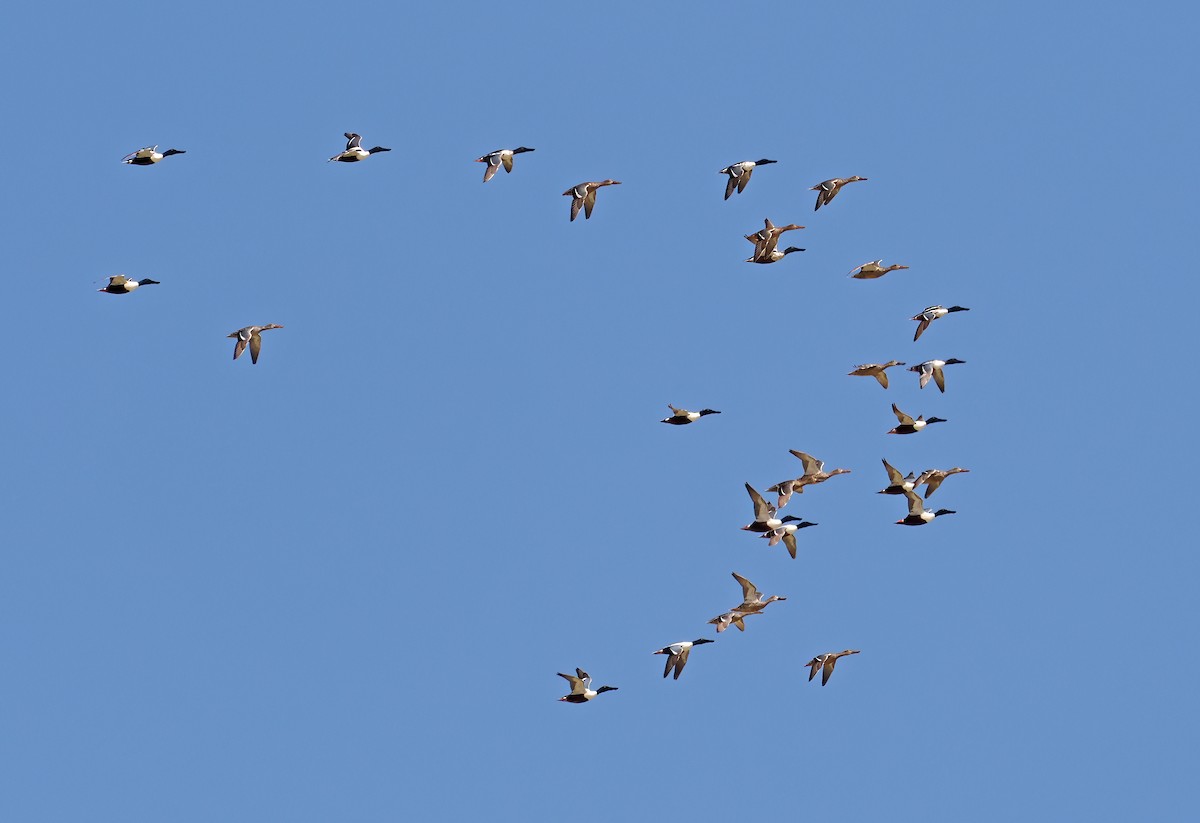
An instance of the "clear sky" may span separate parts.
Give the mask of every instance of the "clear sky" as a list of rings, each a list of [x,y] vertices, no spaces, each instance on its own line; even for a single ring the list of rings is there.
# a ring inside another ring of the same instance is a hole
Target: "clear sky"
[[[67,3],[10,7],[0,38],[4,86],[5,425],[0,559],[0,817],[17,823],[393,820],[725,820],[744,815],[855,820],[1185,820],[1196,814],[1196,545],[1193,533],[1195,304],[1195,12],[1181,4],[753,4],[428,4],[424,6]],[[796,497],[785,511],[820,523],[801,533],[798,560],[738,530],[752,515],[742,483],[764,487],[798,472],[792,448],[854,471]],[[930,501],[959,513],[920,529],[899,528],[903,499],[883,496],[883,457],[904,471],[965,466]],[[890,390],[846,374],[856,363],[957,357],[942,395],[895,369]],[[719,638],[705,621],[738,602],[734,570],[788,601]],[[808,226],[785,239],[808,250],[769,267],[742,263],[764,218]],[[556,703],[576,665],[620,690],[580,706]],[[568,186],[611,177],[591,220],[568,223]],[[707,636],[678,682],[661,679],[663,644]],[[259,363],[231,362],[231,330],[269,322]],[[328,164],[346,130],[393,151],[358,164]],[[892,437],[890,403],[950,421],[913,437]],[[536,148],[485,186],[475,156],[518,144]],[[745,192],[723,202],[723,165],[767,157]],[[854,647],[825,688],[805,680],[812,655]],[[151,143],[188,151],[151,168],[120,165],[122,155]],[[913,342],[911,315],[935,303],[967,305]],[[866,177],[814,215],[813,183],[856,174]],[[684,428],[659,425],[667,403],[724,412]],[[852,267],[878,257],[912,267],[871,282],[847,279]],[[96,293],[117,272],[162,282],[126,297]]]

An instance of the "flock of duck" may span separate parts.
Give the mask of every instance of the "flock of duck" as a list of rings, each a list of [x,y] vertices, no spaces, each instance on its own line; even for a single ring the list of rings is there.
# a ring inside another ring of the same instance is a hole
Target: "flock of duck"
[[[792,559],[797,557],[799,530],[819,525],[794,515],[778,516],[794,495],[851,470],[842,467],[826,471],[823,462],[802,451],[789,450],[803,465],[803,473],[770,486],[765,491],[777,495],[773,506],[749,483],[744,484],[752,504],[754,520],[741,528],[767,540],[770,548],[782,542]],[[925,503],[950,475],[970,471],[964,468],[930,469],[905,475],[883,459],[889,485],[877,493],[905,496],[909,513],[895,523],[918,527],[955,512],[948,509],[928,510]],[[742,602],[708,621],[719,634],[731,625],[744,632],[746,618],[763,614],[769,604],[788,599],[779,595],[764,596],[750,580],[735,572],[732,576],[742,588]],[[782,234],[806,228],[796,224],[777,226],[766,218],[763,229],[744,236],[755,248],[746,262],[769,265],[805,249],[793,246],[778,249]],[[575,221],[582,210],[585,220],[592,217],[599,189],[622,183],[614,179],[578,183],[562,194],[571,197],[570,221]],[[672,643],[652,653],[667,657],[663,677],[679,678],[695,646],[716,642],[708,637]],[[559,673],[570,685],[570,692],[558,700],[582,704],[618,687],[606,685],[593,690],[591,676],[578,667],[574,675]],[[284,327],[273,324],[245,326],[227,335],[236,340],[232,359],[236,360],[249,348],[252,363],[257,363],[261,350],[261,332]],[[724,199],[745,191],[755,168],[779,162],[762,159],[735,163],[718,171],[727,176]],[[514,156],[536,150],[524,146],[513,149],[498,149],[476,159],[486,165],[482,181],[487,184],[502,167],[507,174],[514,170]],[[951,358],[927,360],[907,369],[918,374],[921,390],[931,381],[945,393],[945,366],[966,362]],[[358,162],[391,149],[384,147],[362,148],[360,134],[345,132],[346,148],[328,159],[332,162]],[[822,686],[828,683],[838,659],[861,652],[855,649],[817,654],[807,664],[810,683],[820,670]],[[828,205],[847,184],[868,180],[857,175],[846,178],[830,178],[811,187],[817,193],[814,211]],[[934,322],[967,307],[932,305],[910,318],[918,324],[912,341],[918,341]],[[891,404],[898,423],[888,434],[917,434],[933,423],[948,422],[936,416],[914,418]],[[136,150],[122,159],[125,164],[149,167],[186,151],[172,148],[159,153],[157,145]],[[892,360],[856,366],[848,375],[874,377],[885,391],[890,386],[886,369],[907,364]],[[114,275],[100,292],[125,295],[160,281]],[[692,424],[719,411],[705,408],[695,412],[668,404],[672,414],[660,422],[677,426]],[[910,268],[903,265],[884,266],[881,259],[860,265],[848,274],[855,279],[876,279],[890,272]],[[925,485],[924,500],[916,492]]]

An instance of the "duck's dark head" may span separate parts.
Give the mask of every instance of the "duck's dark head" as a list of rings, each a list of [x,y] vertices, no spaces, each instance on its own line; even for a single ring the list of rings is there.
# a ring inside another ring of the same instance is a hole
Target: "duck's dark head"
[[[800,523],[804,522],[802,518],[797,516],[787,515],[780,519],[780,522],[783,523],[793,522]],[[814,524],[807,524],[810,525],[816,525]]]
[[[944,361],[946,365],[955,364],[964,364],[967,362],[962,360],[954,358]]]
[[[597,694],[602,693],[608,691],[613,691],[618,690],[618,687],[614,687],[605,685],[607,686],[602,686],[597,689]]]
[[[160,284],[159,281],[155,281],[151,279],[143,279],[138,281],[138,285],[141,286],[156,284]]]
[[[169,156],[187,153],[185,150],[170,149],[162,153],[164,158]]]
[[[692,641],[693,646],[702,644],[707,643],[712,643],[716,641],[706,638],[702,638]]]
[[[941,422],[948,422],[948,420],[941,418],[935,417],[931,417],[924,421],[928,424],[931,424]]]
[[[369,154],[392,151],[390,148],[377,146],[369,149]]]
[[[791,246],[784,249],[783,254],[786,255],[795,252],[803,252],[807,249]]]
[[[950,514],[955,514],[957,511],[944,509],[940,509],[935,512],[935,516],[939,517]]]
[[[947,309],[948,312],[955,312],[971,310],[967,307],[953,306]]]
[[[756,161],[755,160],[755,165],[761,165],[777,163],[778,161],[767,159],[761,159]]]
[[[513,150],[513,154],[531,152],[536,150],[533,148],[524,147],[520,147]]]
[[[698,412],[701,416],[712,414],[720,414],[721,412],[716,410],[708,409],[703,409]]]

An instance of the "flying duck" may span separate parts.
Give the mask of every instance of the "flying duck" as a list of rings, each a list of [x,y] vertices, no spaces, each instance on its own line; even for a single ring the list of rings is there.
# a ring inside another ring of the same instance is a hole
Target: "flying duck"
[[[262,326],[251,326],[245,327],[226,336],[237,339],[233,356],[234,361],[239,358],[249,345],[252,360],[252,364],[256,364],[261,348],[261,340],[260,333],[266,330],[284,328],[280,324],[269,324]]]
[[[796,559],[797,553],[796,531],[802,528],[819,525],[815,522],[801,521],[797,523],[787,523],[767,533],[762,534],[761,537],[769,540],[768,546],[773,546],[782,540],[792,559]]]
[[[948,476],[959,473],[968,473],[969,469],[955,467],[947,470],[928,469],[918,476],[912,486],[913,490],[920,485],[926,485],[926,490],[923,498],[927,499],[931,496]]]
[[[895,366],[902,366],[906,365],[904,362],[892,360],[886,363],[880,364],[864,364],[856,366],[852,372],[848,373],[851,376],[874,376],[883,388],[887,389],[889,384],[885,370]]]
[[[343,133],[347,140],[345,150],[329,158],[330,162],[336,161],[341,162],[355,162],[363,160],[376,153],[392,151],[390,148],[377,146],[368,150],[361,147],[361,136],[356,133]]]
[[[855,279],[875,279],[881,277],[887,273],[892,271],[909,269],[909,266],[896,264],[885,267],[882,266],[882,259],[863,264],[850,271],[849,276]]]
[[[777,163],[778,161],[766,159],[762,159],[755,161],[745,161],[733,164],[717,172],[729,176],[726,186],[724,199],[728,200],[735,188],[740,193],[744,191],[756,166]]]
[[[573,223],[582,207],[584,211],[585,219],[590,219],[596,200],[596,196],[598,188],[611,185],[621,185],[620,181],[609,179],[602,181],[580,183],[564,192],[562,196],[572,196],[570,219]]]
[[[914,491],[905,491],[904,493],[909,503],[909,512],[907,516],[895,522],[897,524],[912,526],[920,526],[931,522],[936,518],[944,515],[957,513],[954,510],[942,509],[934,511],[925,508],[921,499]]]
[[[785,232],[805,228],[803,225],[791,224],[777,228],[769,218],[764,220],[764,228],[753,234],[745,235],[745,239],[754,244],[755,250],[752,256],[745,262],[759,262],[766,263],[775,262],[791,251],[805,251],[792,246],[788,251],[775,255],[777,244],[781,235]]]
[[[963,364],[967,361],[952,358],[947,360],[929,360],[907,369],[920,375],[919,385],[922,390],[928,383],[931,378],[934,380],[940,392],[945,393],[943,366],[953,364]]]
[[[593,699],[599,694],[608,691],[617,690],[619,687],[607,686],[602,686],[595,690],[591,690],[591,677],[581,669],[576,668],[577,676],[561,673],[557,675],[567,680],[571,685],[571,692],[567,695],[562,697],[558,700],[573,703],[584,703]]]
[[[716,625],[716,629],[717,633],[721,633],[731,625],[735,626],[740,631],[745,631],[744,618],[750,616],[756,616],[762,613],[760,611],[750,612],[735,609],[717,616],[707,622]]]
[[[779,492],[778,508],[782,508],[786,503],[791,493],[802,493],[804,486],[822,483],[830,478],[841,474],[850,473],[850,469],[840,468],[827,472],[823,471],[824,463],[807,454],[796,450],[789,450],[790,454],[802,461],[805,472],[798,478],[771,487],[766,490]],[[780,488],[785,485],[790,485],[790,490],[785,494]]]
[[[535,151],[534,148],[520,147],[516,149],[503,149],[494,151],[479,158],[475,162],[487,163],[482,182],[489,182],[502,164],[507,174],[511,172],[513,167],[513,158],[515,154]]]
[[[747,259],[743,262],[748,262],[762,264],[768,264],[777,262],[783,259],[789,254],[795,252],[805,252],[805,248],[790,246],[781,251],[777,248],[760,256],[753,256]]]
[[[684,425],[692,423],[699,419],[703,416],[711,414],[720,414],[720,411],[709,409],[704,409],[695,412],[673,406],[669,403],[668,406],[672,412],[671,416],[660,421],[660,422],[675,425]]]
[[[814,186],[809,189],[818,192],[814,211],[829,203],[836,196],[843,186],[851,182],[864,181],[868,179],[857,175],[849,178],[835,178],[824,181]]]
[[[893,403],[892,409],[900,424],[888,432],[890,434],[908,434],[917,433],[930,424],[938,422],[948,422],[947,420],[935,417],[931,417],[926,420],[922,415],[915,420],[910,416],[898,409],[897,405]]]
[[[798,517],[786,516],[781,519],[776,517],[777,509],[768,504],[759,492],[758,492],[746,482],[745,486],[754,506],[755,520],[741,529],[743,530],[761,533],[765,533],[778,528],[788,522],[798,522],[802,519]]]
[[[837,659],[844,656],[860,653],[860,650],[845,650],[838,653],[828,653],[816,656],[806,664],[804,664],[810,667],[809,683],[813,680],[818,670],[822,670],[822,687],[827,683],[834,669]]]
[[[785,596],[773,595],[764,599],[763,594],[747,579],[733,571],[732,575],[742,587],[743,593],[743,603],[732,610],[747,613],[760,612],[773,602],[788,600]]]
[[[166,157],[186,153],[185,150],[169,149],[161,153],[157,151],[157,145],[149,147],[145,147],[127,155],[120,161],[125,164],[144,166],[152,165],[158,163]]]
[[[898,470],[893,467],[884,459],[882,461],[889,478],[889,485],[884,489],[876,493],[892,495],[904,494],[914,490],[916,486],[916,476],[911,470],[907,477],[902,476]]]
[[[685,666],[692,648],[697,645],[716,642],[710,639],[699,639],[692,641],[683,641],[675,643],[654,652],[655,655],[669,655],[663,675],[665,679],[674,668],[674,675],[673,679],[677,680]]]
[[[114,276],[110,276],[108,284],[97,291],[115,294],[127,294],[137,289],[138,287],[146,285],[159,284],[159,281],[155,281],[151,279],[134,280],[130,279],[123,275],[118,275]]]
[[[945,316],[949,313],[970,310],[966,307],[954,306],[948,308],[938,305],[928,307],[921,312],[910,319],[919,323],[913,338],[914,342],[920,337],[933,321]]]

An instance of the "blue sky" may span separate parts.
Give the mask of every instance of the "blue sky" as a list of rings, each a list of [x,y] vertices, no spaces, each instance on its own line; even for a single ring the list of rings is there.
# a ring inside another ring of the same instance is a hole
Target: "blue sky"
[[[8,102],[4,136],[8,359],[0,591],[2,817],[18,821],[495,819],[724,819],[742,813],[949,820],[1186,818],[1194,812],[1195,555],[1190,516],[1193,307],[1200,292],[1189,264],[1195,211],[1194,12],[1181,6],[963,9],[959,4],[766,4],[738,14],[705,2],[679,10],[640,4],[356,8],[299,4],[285,15],[240,4],[86,6],[11,9],[0,42]],[[854,471],[795,498],[786,511],[821,523],[803,532],[797,561],[738,530],[751,516],[742,483],[764,487],[797,471],[793,448]],[[705,621],[737,602],[733,570],[789,600],[695,652],[679,682],[661,680],[663,644],[715,635]],[[904,470],[966,465],[932,500],[959,513],[919,530],[895,527],[904,503],[882,495],[882,457]],[[889,391],[845,373],[860,362],[958,357],[943,396],[897,369]],[[808,250],[769,267],[741,263],[764,217],[808,226],[787,239]],[[621,689],[583,707],[556,703],[575,665]],[[591,220],[568,223],[568,186],[610,177]],[[760,156],[778,160],[726,203],[721,166]],[[328,164],[347,130],[393,151],[356,165]],[[912,438],[891,437],[891,404],[951,421]],[[485,186],[475,156],[520,144],[537,148]],[[233,329],[268,322],[261,361],[230,361]],[[811,656],[856,647],[825,689],[804,681]],[[852,173],[868,177],[814,215],[812,184]],[[969,305],[913,342],[910,316],[933,303]],[[148,169],[120,165],[121,156],[150,143],[188,151]],[[724,412],[690,427],[660,426],[667,403]],[[95,292],[120,272],[162,283],[122,298]],[[867,283],[844,275],[876,257],[913,267]]]

